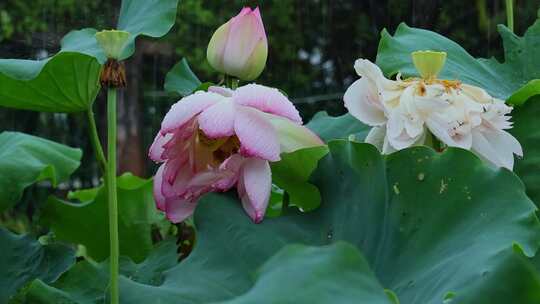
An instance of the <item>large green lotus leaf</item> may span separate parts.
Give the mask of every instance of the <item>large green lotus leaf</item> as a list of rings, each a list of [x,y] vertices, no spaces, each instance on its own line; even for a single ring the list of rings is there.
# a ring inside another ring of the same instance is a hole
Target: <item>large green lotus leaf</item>
[[[84,54],[69,52],[62,52],[50,58],[41,61],[6,59],[0,59],[0,106],[21,109],[50,112],[78,112],[87,110],[95,99],[100,88],[99,81],[101,66],[95,58]]]
[[[99,46],[95,37],[97,30],[93,28],[86,28],[79,30],[74,30],[65,35],[62,39],[61,44],[63,51],[76,52],[84,54],[95,57],[100,64],[104,64],[107,59],[103,49]]]
[[[532,200],[538,205],[540,205],[540,115],[540,95],[532,98],[522,106],[515,107],[512,113],[514,123],[513,128],[509,130],[518,140],[522,145],[524,154],[523,158],[517,160],[514,170],[520,177],[525,184],[527,189],[527,193]]]
[[[131,56],[134,52],[135,44],[134,42],[137,36],[142,35],[155,38],[163,36],[168,33],[173,26],[176,20],[177,7],[179,0],[123,0],[121,7],[117,28],[130,33],[130,40],[123,53],[121,59],[125,59]]]
[[[177,8],[179,0],[123,0],[122,3],[118,23],[116,29],[130,32],[130,37],[120,58],[122,60],[129,58],[135,52],[135,40],[138,36],[142,35],[150,37],[161,37],[168,33],[174,24],[176,19]],[[95,38],[96,29],[89,28],[71,31],[62,40],[62,49],[83,53],[95,57],[102,65],[107,60],[106,56]]]
[[[97,31],[91,28],[69,32],[62,40],[62,51],[48,59],[36,61],[28,60],[0,59],[0,106],[37,111],[54,112],[64,112],[68,113],[86,111],[93,103],[100,89],[99,78],[101,70],[101,66],[106,60],[105,56],[94,35]],[[134,53],[135,39],[140,35],[152,37],[160,37],[166,34],[172,27],[175,21],[178,0],[124,0],[121,7],[117,29],[130,32],[130,38],[120,59],[126,59]]]
[[[72,173],[79,167],[82,154],[82,150],[73,148],[41,138],[17,132],[5,132],[0,133],[0,212],[9,208],[19,201],[25,188],[39,181],[45,180],[49,180],[54,188],[61,182],[67,180]]]
[[[3,228],[0,228],[0,242],[1,246],[0,255],[0,303],[7,303],[9,299],[16,293],[18,289],[37,278],[47,283],[52,283],[65,271],[75,263],[75,251],[71,248],[65,245],[57,244],[43,245],[28,235],[23,236],[14,234]]]
[[[316,168],[319,160],[329,152],[326,146],[318,146],[298,150],[290,153],[285,153],[281,155],[281,161],[271,163],[272,177],[273,183],[288,193],[291,203],[305,211],[309,211],[315,209],[320,205],[321,199],[318,189],[308,181],[312,173]]]
[[[350,299],[365,300],[360,303],[386,304],[397,304],[385,292],[378,282],[365,259],[354,246],[341,242],[329,246],[313,247],[302,245],[288,245],[279,251],[257,270],[246,267],[236,270],[226,267],[226,272],[220,273],[218,269],[195,273],[190,282],[171,281],[169,273],[175,276],[179,271],[176,262],[177,257],[175,243],[167,241],[159,247],[142,264],[135,264],[125,259],[121,260],[120,298],[122,303],[211,303],[212,299],[227,298],[241,293],[237,291],[227,291],[231,284],[222,284],[219,280],[230,280],[237,285],[251,285],[250,281],[255,281],[254,288],[244,295],[226,303],[350,303]],[[36,281],[25,292],[26,300],[32,303],[101,303],[106,300],[104,292],[108,283],[108,263],[96,264],[85,261],[78,264],[53,285],[61,289]],[[194,297],[188,287],[198,284]],[[247,273],[245,277],[236,275],[238,271]],[[204,267],[204,261],[200,261],[198,267]],[[239,262],[231,256],[235,263]]]
[[[87,254],[94,259],[100,261],[105,260],[109,255],[109,228],[107,219],[108,215],[107,193],[104,186],[70,193],[69,198],[81,201],[80,203],[67,202],[51,196],[48,200],[42,212],[41,219],[42,223],[50,227],[58,239],[84,245],[87,250]],[[117,183],[119,223],[120,253],[129,257],[138,262],[144,260],[152,248],[151,229],[151,224],[157,222],[159,218],[155,208],[152,193],[152,179],[142,179],[130,174],[125,174],[117,178]]]
[[[23,295],[28,303],[106,303],[106,290],[109,283],[109,265],[108,261],[101,263],[83,261],[78,263],[64,275],[53,285],[62,286],[63,291],[48,285],[43,280],[37,280],[33,282]],[[137,264],[125,257],[120,257],[120,285],[122,290],[127,290],[136,289],[138,284],[144,289],[151,286],[157,286],[163,283],[165,276],[164,272],[177,264],[178,255],[174,241],[167,240],[163,242],[149,254],[148,258],[144,262]],[[159,303],[150,298],[145,298],[139,303]],[[125,294],[122,294],[122,303],[130,303],[123,298]],[[85,284],[84,288],[81,284]]]
[[[499,25],[498,29],[502,39],[505,51],[505,59],[503,64],[494,59],[476,59],[469,54],[458,44],[443,36],[427,30],[412,28],[404,24],[400,24],[393,37],[384,29],[379,45],[377,59],[377,65],[388,75],[393,75],[399,72],[406,76],[418,76],[411,59],[411,52],[419,50],[428,50],[445,51],[448,55],[445,67],[439,77],[447,79],[458,79],[466,83],[482,87],[494,96],[508,101],[513,104],[522,104],[530,97],[540,93],[540,54],[540,19],[533,24],[521,38],[502,25]]]
[[[515,284],[527,286],[533,279],[525,267],[515,267],[515,271],[501,275],[502,269],[508,268],[507,263],[519,258],[512,250],[512,245],[517,243],[527,256],[533,256],[540,244],[540,226],[535,215],[535,207],[525,194],[523,184],[513,173],[505,169],[491,169],[468,151],[452,148],[439,155],[427,147],[412,148],[389,155],[382,162],[372,146],[335,142],[331,144],[330,159],[322,163],[314,179],[322,194],[323,202],[332,201],[340,211],[324,215],[332,220],[322,224],[329,237],[347,240],[361,248],[384,287],[394,290],[402,303],[441,303],[444,298],[453,295],[461,300],[455,303],[513,303],[516,296],[512,290],[501,289],[499,285],[511,278],[524,281]],[[521,303],[537,303],[540,295],[537,287],[524,294]],[[481,298],[485,290],[491,291],[489,297]],[[357,222],[358,226],[340,224],[344,222]],[[333,167],[335,174],[324,174]],[[346,203],[352,200],[357,202],[353,205]]]
[[[182,96],[187,96],[194,92],[202,83],[190,68],[187,60],[184,58],[174,66],[166,75],[164,87],[167,92],[173,92],[178,94]]]
[[[372,127],[365,125],[348,113],[335,117],[330,116],[324,111],[316,113],[306,126],[318,135],[323,140],[326,142],[333,139],[348,139],[350,135],[353,135],[355,141],[363,141]]]
[[[375,277],[363,255],[352,245],[340,241],[328,246],[308,247],[304,245],[290,245],[286,246],[264,264],[257,273],[256,283],[249,292],[233,300],[225,302],[230,304],[253,303],[369,303],[375,304],[379,303],[398,304],[392,297],[387,296]]]
[[[294,299],[295,292],[290,292],[290,303],[328,303],[326,296],[331,292],[336,298],[336,303],[356,303],[354,295],[363,294],[376,297],[378,284],[394,291],[402,304],[422,303],[426,304],[446,302],[483,304],[514,303],[527,304],[540,302],[540,286],[537,276],[523,255],[532,256],[540,245],[540,225],[535,215],[536,206],[526,197],[522,182],[509,170],[490,168],[468,151],[450,148],[440,155],[427,147],[416,147],[400,151],[383,158],[372,145],[342,141],[329,142],[329,154],[321,160],[311,182],[319,187],[322,197],[321,208],[305,214],[291,208],[284,216],[266,220],[255,226],[244,213],[237,199],[233,195],[211,194],[203,198],[194,215],[198,236],[194,250],[187,259],[166,271],[162,282],[155,285],[122,278],[121,300],[126,303],[212,303],[220,301],[262,303],[273,302],[261,284],[274,288],[279,281],[283,289],[300,292],[306,289],[313,278],[301,275],[316,274],[320,288],[308,294],[299,302]],[[318,251],[323,256],[325,246],[344,240],[361,250],[370,266],[370,273],[359,262],[349,268],[356,278],[370,278],[373,271],[379,283],[363,279],[364,284],[351,284],[337,280],[333,274],[317,275],[328,262],[340,273],[339,245],[327,250],[336,252],[328,257],[335,261],[312,259],[311,248],[305,248],[306,260],[303,269],[297,269],[297,255],[287,255],[294,243],[321,247]],[[87,276],[99,276],[90,272],[80,276],[66,274],[59,283],[32,291],[39,295],[43,289],[73,298],[97,287]],[[78,298],[77,303],[102,302],[101,298]],[[277,292],[271,296],[281,301],[285,295]],[[387,298],[381,299],[369,303],[386,303]],[[291,279],[285,281],[283,273],[288,273]],[[275,259],[280,259],[279,268]]]

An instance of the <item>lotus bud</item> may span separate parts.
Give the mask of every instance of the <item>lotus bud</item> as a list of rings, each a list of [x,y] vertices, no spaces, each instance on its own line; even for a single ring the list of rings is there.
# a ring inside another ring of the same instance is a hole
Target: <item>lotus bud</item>
[[[268,54],[268,45],[264,27],[258,7],[253,10],[248,7],[244,7],[240,13],[218,28],[212,36],[207,49],[207,58],[211,66],[218,71],[238,78],[247,81],[253,80],[259,76],[265,67]]]

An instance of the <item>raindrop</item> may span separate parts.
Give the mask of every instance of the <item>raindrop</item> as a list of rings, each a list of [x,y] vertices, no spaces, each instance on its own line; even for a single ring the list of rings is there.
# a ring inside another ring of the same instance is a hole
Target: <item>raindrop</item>
[[[417,177],[419,181],[423,181],[425,177],[425,174],[421,172],[422,173],[419,173]]]

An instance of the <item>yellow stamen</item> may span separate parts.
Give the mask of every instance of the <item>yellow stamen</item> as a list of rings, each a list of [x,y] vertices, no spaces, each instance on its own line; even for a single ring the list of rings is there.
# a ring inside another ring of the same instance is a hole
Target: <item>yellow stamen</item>
[[[208,149],[211,151],[214,151],[218,149],[222,144],[226,142],[228,138],[227,137],[214,139],[207,137],[201,129],[198,129],[198,141]]]
[[[220,138],[213,139],[206,136],[203,131],[199,129],[197,138],[199,143],[204,147],[204,149],[210,152],[212,156],[212,160],[211,161],[212,165],[217,166],[221,164],[225,160],[232,155],[238,152],[240,146],[240,142],[237,136],[224,137]]]

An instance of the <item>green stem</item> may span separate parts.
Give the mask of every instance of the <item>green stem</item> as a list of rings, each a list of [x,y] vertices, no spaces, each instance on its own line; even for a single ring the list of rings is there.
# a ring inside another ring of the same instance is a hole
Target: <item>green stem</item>
[[[286,213],[289,207],[290,201],[290,197],[288,193],[288,192],[285,191],[283,195],[282,206],[282,210],[281,215],[287,214]]]
[[[234,90],[238,87],[239,81],[240,80],[232,76],[225,74],[224,77],[225,86]]]
[[[104,174],[106,171],[107,163],[101,143],[99,137],[97,129],[93,111],[90,105],[87,111],[87,119],[88,119],[91,142],[93,146],[96,158],[99,164],[101,170]]]
[[[108,152],[108,164],[106,174],[107,189],[109,205],[109,221],[110,243],[110,303],[115,304],[119,304],[119,289],[118,285],[119,269],[119,248],[118,225],[118,217],[116,177],[116,137],[117,133],[116,128],[117,124],[116,111],[116,106],[117,88],[109,88],[108,91],[107,110],[108,142],[107,146]]]
[[[430,133],[431,137],[432,146],[436,152],[442,152],[444,148],[443,144],[435,135],[431,134]]]
[[[508,27],[513,33],[514,31],[514,23],[513,4],[513,0],[506,0],[506,5],[507,23]]]

